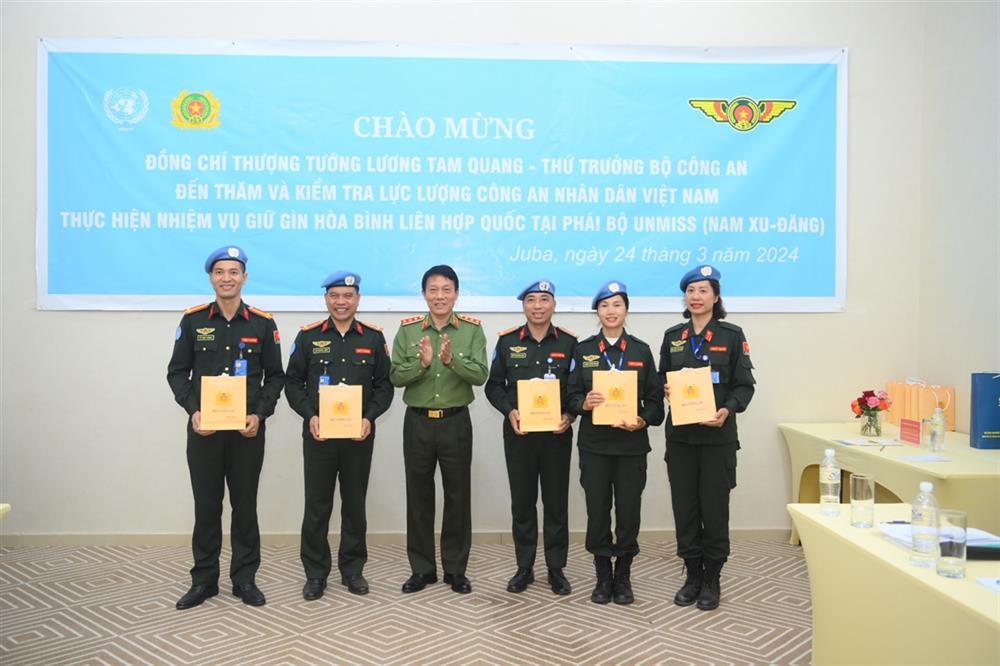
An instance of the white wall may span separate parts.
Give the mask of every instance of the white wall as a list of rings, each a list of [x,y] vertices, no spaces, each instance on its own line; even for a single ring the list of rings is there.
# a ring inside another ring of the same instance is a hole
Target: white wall
[[[998,157],[997,128],[997,4],[851,3],[510,4],[246,3],[132,4],[4,2],[2,6],[2,387],[2,500],[15,506],[2,528],[6,534],[189,533],[193,511],[184,453],[184,416],[166,387],[165,369],[179,313],[39,312],[34,306],[35,134],[35,40],[39,37],[213,37],[431,42],[795,46],[845,46],[850,51],[848,289],[846,312],[808,315],[734,315],[752,341],[759,393],[740,424],[743,446],[731,520],[735,529],[788,527],[789,465],[777,422],[847,420],[849,400],[861,389],[913,374],[958,385],[960,423],[967,429],[968,372],[978,369],[1000,370],[997,340]],[[268,446],[260,492],[261,528],[266,533],[296,533],[301,519],[301,450],[298,420],[283,402],[268,426]],[[474,529],[480,532],[509,530],[508,495],[498,417],[479,392],[475,404]],[[402,532],[405,526],[401,445],[402,405],[400,396],[380,423],[368,503],[370,532]],[[643,528],[672,528],[661,428],[655,428]],[[634,315],[628,328],[655,346],[675,316]],[[300,325],[321,318],[319,295],[314,313],[278,313],[286,341]],[[582,492],[575,480],[571,486],[571,528],[579,531],[586,525]],[[558,319],[580,334],[596,328],[589,314]],[[484,324],[490,334],[518,322],[513,315],[488,315]],[[395,334],[397,317],[363,315]],[[252,280],[245,295],[253,303]]]

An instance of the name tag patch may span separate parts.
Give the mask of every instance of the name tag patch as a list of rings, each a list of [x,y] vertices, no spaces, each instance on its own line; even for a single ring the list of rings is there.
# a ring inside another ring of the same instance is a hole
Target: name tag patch
[[[371,348],[355,348],[355,353],[359,354],[370,355],[373,353]]]
[[[635,367],[640,368],[644,365],[643,361],[628,361],[627,363],[627,367]]]
[[[726,346],[710,346],[709,349],[710,352],[726,352],[728,351],[728,347]]]

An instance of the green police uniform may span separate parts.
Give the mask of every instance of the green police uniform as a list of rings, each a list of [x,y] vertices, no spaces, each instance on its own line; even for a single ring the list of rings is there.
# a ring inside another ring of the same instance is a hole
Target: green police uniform
[[[259,477],[264,457],[265,419],[273,413],[285,380],[280,351],[280,337],[272,316],[241,302],[234,318],[226,320],[216,302],[187,309],[180,323],[168,368],[167,379],[177,402],[191,415],[200,410],[201,377],[235,373],[235,361],[242,356],[247,366],[247,413],[260,417],[260,427],[255,437],[245,438],[236,431],[220,431],[206,437],[193,432],[189,417],[187,433],[187,457],[195,505],[195,521],[192,543],[194,562],[191,572],[193,585],[216,585],[219,575],[219,557],[222,541],[222,505],[225,487],[228,483],[232,508],[231,540],[232,548],[230,576],[234,584],[252,583],[260,562],[260,540],[256,506]]]
[[[394,390],[389,378],[391,362],[382,329],[356,320],[352,321],[345,334],[341,334],[330,317],[302,328],[296,337],[289,360],[285,393],[289,404],[303,419],[303,446],[305,505],[301,534],[300,555],[307,578],[326,580],[332,566],[328,534],[336,484],[339,475],[341,502],[341,533],[338,554],[338,570],[345,577],[361,574],[367,559],[366,534],[367,527],[365,506],[375,433],[375,421],[390,405]],[[362,416],[373,424],[368,437],[360,442],[349,439],[314,440],[309,425],[311,418],[319,415],[319,387],[322,383],[334,385],[343,383],[362,386]]]
[[[566,565],[568,545],[568,487],[572,440],[572,429],[559,434],[544,432],[516,435],[508,417],[517,407],[517,382],[550,374],[560,381],[560,396],[563,412],[569,412],[566,389],[576,338],[571,332],[551,325],[541,341],[534,340],[526,324],[503,331],[499,336],[485,390],[487,399],[504,417],[503,428],[504,448],[511,494],[512,531],[518,568],[532,568],[536,557],[538,530],[536,505],[540,483],[544,510],[543,528],[545,561],[548,569],[561,569]]]
[[[728,520],[730,490],[736,486],[736,451],[740,448],[735,415],[746,409],[754,393],[754,382],[748,344],[740,327],[713,318],[699,335],[695,335],[691,322],[671,326],[665,333],[660,352],[659,373],[711,365],[716,408],[726,407],[730,413],[721,428],[695,424],[674,426],[668,414],[666,425],[666,456],[677,535],[678,555],[686,560],[702,558],[720,563],[725,562],[730,552]]]
[[[435,498],[434,473],[438,463],[441,468],[444,497],[441,542],[442,566],[446,574],[464,575],[471,547],[471,483],[472,427],[467,407],[474,399],[472,385],[482,385],[487,378],[486,343],[480,321],[474,317],[453,314],[449,322],[439,330],[433,326],[430,314],[403,319],[394,340],[392,355],[391,382],[398,387],[404,387],[403,400],[408,406],[404,421],[403,439],[407,504],[407,550],[412,572],[416,574],[432,574],[436,572],[434,536]],[[426,335],[430,340],[434,351],[431,366],[423,369],[419,357],[420,340]],[[441,339],[446,334],[450,337],[453,360],[446,367],[439,358]]]
[[[639,552],[638,539],[641,513],[641,495],[646,482],[646,456],[650,450],[648,428],[631,431],[592,423],[592,411],[583,410],[584,399],[592,389],[592,375],[595,370],[633,370],[637,372],[638,414],[650,426],[660,425],[664,418],[663,395],[663,380],[657,373],[649,345],[624,331],[613,346],[600,333],[579,342],[574,353],[574,366],[568,382],[568,403],[572,412],[582,416],[578,440],[582,485],[585,491],[588,515],[586,545],[588,551],[600,557],[633,556]],[[615,509],[615,536],[612,540],[611,523],[612,503]]]

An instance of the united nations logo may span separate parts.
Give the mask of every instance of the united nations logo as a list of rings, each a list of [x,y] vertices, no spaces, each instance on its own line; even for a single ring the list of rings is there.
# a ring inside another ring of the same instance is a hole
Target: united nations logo
[[[616,293],[620,291],[620,287],[619,283],[615,282],[612,282],[608,284],[608,291],[613,292],[611,293]]]
[[[220,109],[220,104],[210,91],[188,93],[185,89],[172,101],[173,117],[172,124],[177,127],[188,129],[211,129],[217,127],[221,124],[218,118]]]
[[[550,284],[546,281],[542,281],[538,283],[538,287],[541,292],[550,292],[551,290]]]
[[[786,111],[795,107],[798,102],[790,100],[764,100],[756,101],[748,97],[737,97],[729,101],[723,100],[701,99],[689,100],[689,104],[694,108],[700,110],[707,116],[719,122],[727,123],[737,131],[745,132],[753,129],[760,123],[768,123],[781,115]]]
[[[131,87],[120,87],[107,90],[103,99],[103,108],[106,115],[113,123],[120,126],[137,125],[146,115],[149,108],[149,100],[147,94],[143,90]]]
[[[228,256],[234,258],[238,258],[240,253],[239,249],[235,247],[230,247],[227,252]]]

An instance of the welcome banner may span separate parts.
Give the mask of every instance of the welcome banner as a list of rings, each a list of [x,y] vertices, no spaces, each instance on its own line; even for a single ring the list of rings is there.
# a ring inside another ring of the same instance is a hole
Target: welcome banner
[[[844,307],[847,53],[841,49],[728,49],[531,46],[428,46],[384,44],[41,39],[39,47],[37,277],[40,309],[175,309],[210,294],[202,264],[210,250],[233,243],[249,254],[247,291],[260,306],[278,310],[314,310],[324,275],[345,268],[362,274],[366,310],[421,310],[420,276],[432,264],[449,263],[460,274],[463,310],[518,311],[515,293],[539,277],[556,283],[561,310],[586,310],[598,285],[612,278],[628,284],[633,311],[679,311],[678,280],[691,267],[708,262],[721,269],[727,306],[736,311],[831,311]]]

